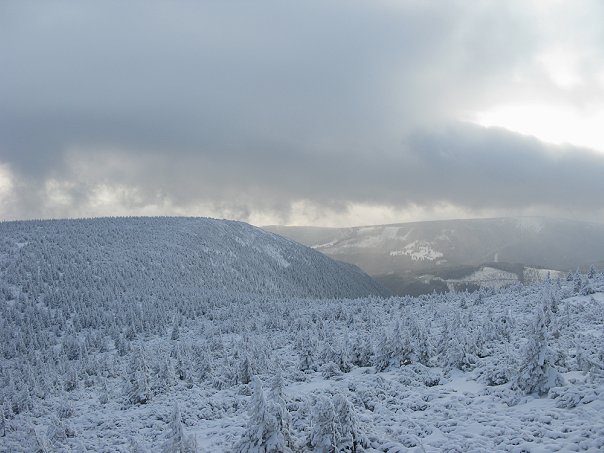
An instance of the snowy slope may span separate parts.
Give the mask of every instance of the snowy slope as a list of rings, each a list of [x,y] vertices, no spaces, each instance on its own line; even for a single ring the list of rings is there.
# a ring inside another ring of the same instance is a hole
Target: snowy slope
[[[329,300],[272,299],[265,297],[223,298],[203,303],[203,314],[188,313],[186,303],[180,316],[154,330],[136,311],[130,311],[122,326],[105,320],[92,310],[74,314],[71,302],[63,299],[55,308],[13,299],[0,302],[0,404],[3,416],[0,423],[0,452],[45,451],[202,452],[265,451],[248,447],[271,441],[281,446],[272,451],[322,452],[316,445],[324,441],[340,447],[341,451],[394,452],[536,451],[601,451],[604,447],[604,275],[576,275],[573,280],[467,293],[453,293],[412,298]],[[189,449],[179,449],[178,443],[184,440]]]
[[[306,297],[356,297],[382,293],[378,285],[354,266],[336,262],[315,251],[294,242],[241,222],[196,218],[106,218],[102,219],[35,221],[0,223],[0,277],[16,291],[27,290],[37,299],[60,297],[63,291],[74,292],[70,297],[81,299],[83,293],[90,293],[90,298],[119,298],[127,300],[168,299],[175,297],[194,298],[218,290],[223,295],[230,293],[244,293]]]

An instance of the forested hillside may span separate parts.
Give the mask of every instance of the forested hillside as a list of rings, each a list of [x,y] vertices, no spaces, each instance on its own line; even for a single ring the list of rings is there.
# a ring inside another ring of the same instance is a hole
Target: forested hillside
[[[604,276],[597,272],[526,286],[405,298],[318,299],[246,293],[241,289],[255,281],[233,281],[234,292],[216,275],[213,282],[223,282],[227,289],[204,292],[194,288],[194,277],[182,278],[173,256],[189,256],[190,244],[197,241],[216,251],[188,228],[154,229],[154,239],[191,237],[187,244],[151,247],[151,240],[136,236],[147,225],[144,219],[126,220],[117,229],[115,220],[104,220],[88,234],[75,222],[4,224],[2,263],[2,297],[0,301],[0,452],[105,451],[134,452],[278,452],[527,451],[600,451],[604,446]],[[207,221],[217,231],[235,229],[234,245],[257,231],[244,225]],[[228,269],[229,252],[215,255],[216,269]],[[161,270],[175,272],[178,278],[161,277]],[[231,231],[219,239],[229,245]],[[191,262],[192,269],[206,269]]]
[[[141,311],[154,304],[172,304],[187,300],[192,301],[218,291],[222,298],[232,294],[283,295],[299,297],[357,297],[382,293],[380,287],[354,266],[336,262],[313,250],[276,235],[240,222],[202,218],[106,218],[83,220],[55,220],[0,223],[0,289],[7,297],[38,302],[53,307],[65,300],[79,307],[83,305],[99,310],[117,302],[124,307],[136,306],[139,301]]]

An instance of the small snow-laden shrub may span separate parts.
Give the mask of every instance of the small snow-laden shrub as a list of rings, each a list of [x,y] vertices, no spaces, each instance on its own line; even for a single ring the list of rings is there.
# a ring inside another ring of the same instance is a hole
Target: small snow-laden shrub
[[[576,407],[579,403],[581,399],[581,394],[575,389],[570,389],[562,387],[555,387],[550,389],[548,393],[548,397],[556,400],[555,406],[561,408],[572,408]]]
[[[496,386],[508,383],[514,377],[513,363],[509,356],[510,352],[506,351],[486,360],[482,366],[478,368],[479,375],[478,380],[489,386]]]
[[[308,348],[307,349],[303,349],[300,353],[299,366],[299,370],[305,372],[316,371],[316,365],[312,349]]]
[[[57,410],[57,416],[61,419],[65,419],[69,418],[73,416],[75,411],[73,405],[68,402],[61,402],[58,407]]]
[[[356,394],[362,403],[365,408],[374,412],[376,404],[378,400],[376,393],[372,389],[368,388],[363,388],[356,391]]]
[[[297,382],[308,382],[309,380],[309,376],[303,372],[302,371],[294,370],[289,376],[292,381]]]
[[[490,363],[481,370],[480,379],[484,383],[489,386],[496,386],[504,384],[510,381],[511,377],[511,371],[504,367],[500,367],[498,364]]]
[[[237,395],[246,396],[250,396],[253,394],[252,385],[250,384],[241,384],[239,385],[238,385],[236,390]]]
[[[47,431],[46,435],[49,441],[53,444],[59,444],[65,442],[67,438],[71,438],[76,436],[75,430],[64,421],[53,415],[50,420],[50,424]]]
[[[591,383],[603,383],[604,381],[604,370],[600,368],[591,368],[588,375],[588,381]]]
[[[68,370],[63,379],[63,390],[70,392],[76,390],[78,387],[79,380],[79,376],[77,370],[73,367]]]
[[[421,398],[416,395],[412,395],[404,400],[403,405],[406,410],[413,411],[425,411],[428,407],[428,403]]]
[[[342,374],[343,374],[337,364],[333,362],[329,362],[324,365],[323,365],[321,369],[321,373],[324,379],[336,379],[341,378]]]
[[[10,406],[12,413],[16,415],[26,411],[32,410],[34,406],[33,400],[29,389],[26,388],[13,395]]]
[[[323,346],[319,354],[319,360],[322,365],[327,364],[331,362],[335,364],[340,362],[341,356],[332,343],[328,342],[324,342]]]
[[[580,404],[588,404],[597,399],[599,395],[595,387],[591,386],[587,387],[555,387],[551,389],[548,394],[548,397],[556,400],[555,407],[562,408],[573,408]]]
[[[479,394],[484,395],[488,395],[498,399],[509,407],[513,407],[520,403],[522,397],[516,391],[509,389],[506,385],[501,387],[487,387]]]
[[[72,333],[67,333],[63,339],[62,344],[62,351],[65,357],[70,360],[78,360],[81,356],[81,346],[79,341],[76,336]]]
[[[439,385],[441,381],[442,376],[440,373],[433,371],[429,370],[425,370],[421,375],[423,384],[427,387],[433,387]]]
[[[35,428],[34,427],[32,434],[31,443],[30,447],[32,452],[39,453],[49,453],[53,451],[51,444],[46,435],[41,431]]]
[[[591,284],[587,284],[581,288],[580,293],[583,296],[591,295],[595,293],[596,291]]]

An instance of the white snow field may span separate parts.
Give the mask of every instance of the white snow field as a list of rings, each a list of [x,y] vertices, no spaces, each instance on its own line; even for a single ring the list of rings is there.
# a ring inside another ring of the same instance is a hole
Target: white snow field
[[[238,223],[193,219],[105,219],[82,221],[0,223],[0,452],[282,452],[468,452],[604,451],[604,276],[596,271],[533,285],[409,298],[383,298],[359,270],[321,261],[320,273],[297,274],[307,249],[273,235],[255,237],[257,229]],[[331,291],[327,282],[349,295],[317,298],[313,289]],[[352,287],[355,278],[364,282]]]

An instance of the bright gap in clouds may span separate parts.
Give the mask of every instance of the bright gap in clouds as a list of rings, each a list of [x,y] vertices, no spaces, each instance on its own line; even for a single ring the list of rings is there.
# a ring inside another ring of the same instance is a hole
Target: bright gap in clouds
[[[585,147],[604,152],[604,109],[586,113],[577,111],[564,107],[535,104],[509,104],[478,113],[471,117],[470,121],[476,124],[487,127],[500,127],[526,135],[533,136],[542,141],[554,144],[568,144]]]

